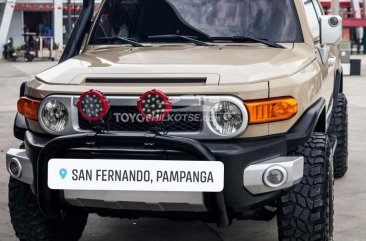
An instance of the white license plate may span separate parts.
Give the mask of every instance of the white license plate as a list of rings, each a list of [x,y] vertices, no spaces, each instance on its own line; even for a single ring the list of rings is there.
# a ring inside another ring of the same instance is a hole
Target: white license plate
[[[63,190],[106,190],[141,191],[166,191],[189,192],[219,192],[223,190],[224,184],[224,166],[221,162],[203,161],[180,161],[132,160],[96,159],[51,159],[48,164],[48,185],[50,189]]]

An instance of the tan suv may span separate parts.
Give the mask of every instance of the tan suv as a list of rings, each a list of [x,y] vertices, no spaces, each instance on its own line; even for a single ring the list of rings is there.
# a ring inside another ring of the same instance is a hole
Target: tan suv
[[[333,177],[341,177],[347,172],[347,102],[342,90],[342,70],[339,64],[337,47],[342,35],[342,19],[337,16],[325,16],[317,0],[105,0],[99,12],[94,16],[94,0],[85,0],[82,12],[59,64],[43,72],[22,85],[14,131],[16,137],[25,143],[18,149],[10,149],[7,154],[7,168],[11,176],[9,187],[9,205],[12,222],[18,238],[24,241],[79,240],[87,221],[88,213],[124,218],[154,217],[201,220],[227,227],[234,220],[270,220],[276,216],[278,220],[279,240],[324,241],[333,239]]]

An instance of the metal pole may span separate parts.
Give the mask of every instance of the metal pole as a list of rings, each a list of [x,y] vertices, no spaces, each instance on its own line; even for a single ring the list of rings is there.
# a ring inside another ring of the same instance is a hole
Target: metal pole
[[[332,0],[331,11],[332,9],[332,14],[335,15],[340,15],[339,0]]]
[[[361,15],[360,0],[352,0],[352,7],[355,14],[354,17],[355,18],[359,19],[363,17]],[[356,30],[357,37],[358,43],[361,43],[362,43],[363,35],[364,35],[363,31],[363,27],[357,27]],[[359,51],[360,45],[358,44],[358,53]]]
[[[54,34],[54,38],[55,38],[54,42],[58,44],[62,49],[63,45],[63,11],[59,11],[55,9],[53,12],[54,20],[53,24]],[[59,7],[63,7],[63,0],[53,0],[54,5]]]
[[[12,5],[17,1],[15,0],[7,0],[5,3],[5,8],[3,13],[2,20],[0,18],[0,59],[2,59],[3,45],[7,43],[10,26],[13,15],[14,9],[14,8],[10,6]]]
[[[72,30],[72,17],[71,13],[72,14],[70,10],[71,2],[71,0],[68,0],[67,3],[67,11],[68,9],[67,15],[68,20],[67,25],[68,23],[68,29],[67,31],[68,35],[68,39],[70,38]]]

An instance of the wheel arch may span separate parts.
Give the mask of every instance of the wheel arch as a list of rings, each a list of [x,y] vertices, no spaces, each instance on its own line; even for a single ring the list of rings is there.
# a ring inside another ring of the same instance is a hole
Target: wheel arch
[[[296,123],[291,128],[286,134],[286,136],[288,147],[288,151],[293,151],[300,145],[306,142],[311,136],[314,131],[318,130],[325,129],[326,123],[325,125],[326,113],[326,103],[325,98],[321,97],[310,106]]]
[[[321,111],[321,114],[320,114],[314,129],[314,132],[319,132],[324,133],[326,132],[327,120],[327,113],[326,108],[324,105]]]
[[[339,93],[343,93],[343,70],[344,69],[340,68],[335,71],[334,84],[333,96],[334,100],[335,100]]]

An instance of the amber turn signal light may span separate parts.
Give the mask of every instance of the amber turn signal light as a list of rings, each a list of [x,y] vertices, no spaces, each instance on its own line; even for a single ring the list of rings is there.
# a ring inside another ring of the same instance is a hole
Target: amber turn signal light
[[[17,109],[19,113],[23,115],[27,118],[34,120],[38,120],[38,111],[41,101],[28,98],[29,97],[22,97],[18,100],[17,105]]]
[[[278,98],[266,99],[259,100],[255,100],[245,101],[244,103],[248,111],[249,115],[249,124],[255,124],[266,123],[284,120],[287,120],[295,116],[298,111],[298,104],[297,100],[291,97],[282,97]]]

